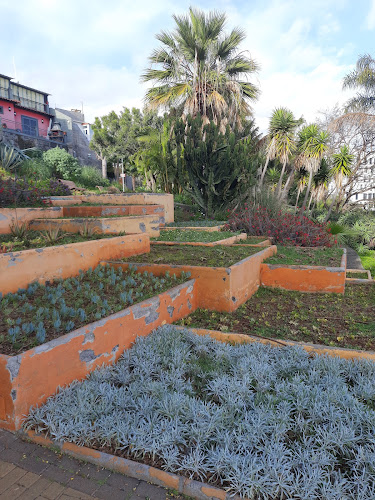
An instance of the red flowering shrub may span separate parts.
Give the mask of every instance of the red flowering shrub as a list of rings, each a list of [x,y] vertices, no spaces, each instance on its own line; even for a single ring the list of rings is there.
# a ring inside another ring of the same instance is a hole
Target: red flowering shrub
[[[49,196],[62,196],[70,195],[71,193],[68,187],[60,183],[56,179],[52,179],[45,181],[34,181],[29,179],[21,178],[14,179],[10,178],[5,179],[0,176],[0,207],[11,207],[15,205],[19,207],[23,207],[46,206],[50,205]]]
[[[302,217],[291,214],[281,212],[273,213],[268,209],[264,207],[247,207],[238,211],[231,216],[224,228],[228,230],[245,232],[249,235],[260,236],[266,236],[272,238],[274,244],[309,247],[324,246],[330,247],[337,242],[330,233],[329,227],[325,224],[318,224],[306,217]]]

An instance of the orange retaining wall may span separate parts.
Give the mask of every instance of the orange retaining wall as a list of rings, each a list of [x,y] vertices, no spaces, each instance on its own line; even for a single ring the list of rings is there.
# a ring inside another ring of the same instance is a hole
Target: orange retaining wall
[[[63,216],[63,211],[61,207],[52,207],[48,208],[19,208],[15,209],[1,208],[0,211],[0,234],[7,234],[11,233],[10,226],[18,220],[19,224],[20,223],[28,222],[36,218],[55,218]]]
[[[260,267],[263,260],[275,254],[277,250],[275,246],[270,246],[244,259],[228,268],[220,267],[212,267],[181,265],[157,264],[148,264],[125,262],[108,262],[115,267],[121,267],[126,270],[130,264],[136,265],[139,272],[147,271],[152,272],[157,276],[163,275],[168,271],[172,274],[180,275],[182,271],[191,273],[191,276],[197,280],[197,293],[198,307],[218,311],[224,311],[228,312],[236,310],[239,306],[248,300],[257,290],[260,284]]]
[[[343,254],[340,267],[302,266],[273,265],[265,263],[261,263],[261,286],[276,288],[306,292],[345,293],[346,260],[346,249],[343,249]]]
[[[101,194],[49,197],[53,206],[65,206],[85,202],[99,204],[122,205],[162,205],[164,208],[165,216],[165,220],[168,224],[174,222],[174,199],[172,194],[162,193],[124,193],[120,194]]]
[[[42,283],[49,280],[74,276],[78,274],[80,270],[85,270],[98,265],[101,260],[121,258],[149,252],[150,248],[149,235],[128,235],[57,246],[0,254],[0,290],[3,294],[16,291],[20,288],[24,288],[33,281],[37,280]]]
[[[288,346],[296,346],[301,347],[308,352],[323,355],[336,356],[347,360],[362,359],[366,359],[371,361],[375,361],[375,352],[371,351],[363,351],[345,348],[333,347],[317,344],[311,344],[281,339],[270,339],[259,337],[253,337],[249,335],[234,333],[224,333],[219,331],[179,326],[174,325],[176,329],[182,330],[186,329],[202,336],[208,335],[217,341],[229,343],[252,343],[256,342],[264,344],[270,344],[276,347],[283,347],[281,344]]]
[[[167,245],[171,246],[178,245],[203,246],[210,247],[218,245],[222,245],[229,246],[233,244],[238,241],[245,240],[247,236],[246,233],[241,233],[241,234],[220,240],[212,242],[185,242],[163,241],[152,241],[151,244],[156,245]],[[244,246],[246,245],[241,245]]]
[[[212,232],[219,231],[225,226],[223,225],[220,225],[216,226],[210,226],[206,227],[200,226],[191,226],[193,227],[185,226],[180,226],[164,227],[163,230],[195,230],[199,231]]]
[[[115,362],[124,350],[128,349],[138,336],[145,336],[159,326],[176,321],[192,313],[197,308],[197,292],[195,280],[190,280],[185,283],[175,287],[157,296],[125,309],[99,321],[92,323],[60,337],[15,356],[0,355],[0,427],[12,430],[20,429],[23,417],[29,412],[31,406],[40,405],[60,387],[70,384],[74,379],[82,380],[98,366]]]
[[[159,224],[164,224],[164,207],[161,205],[137,205],[93,206],[82,205],[84,206],[64,206],[62,209],[62,215],[67,218],[72,217],[105,217],[109,215],[124,215],[129,216],[150,215],[157,214],[160,220]]]
[[[51,227],[59,227],[62,231],[74,233],[78,233],[86,223],[97,229],[98,233],[103,234],[114,234],[124,232],[131,234],[137,234],[146,233],[152,237],[158,237],[160,234],[160,218],[154,214],[154,215],[114,217],[97,219],[95,218],[89,220],[76,218],[72,219],[37,219],[30,221],[29,226],[31,230],[39,230],[37,231],[47,230]]]

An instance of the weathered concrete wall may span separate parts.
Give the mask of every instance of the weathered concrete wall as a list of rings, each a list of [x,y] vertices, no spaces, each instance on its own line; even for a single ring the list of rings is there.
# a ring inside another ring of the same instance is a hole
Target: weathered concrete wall
[[[120,194],[109,194],[73,196],[69,196],[51,197],[52,206],[65,206],[85,202],[99,204],[122,205],[160,205],[164,206],[165,216],[165,222],[168,223],[174,222],[174,203],[172,194],[160,193],[124,193]]]
[[[220,240],[212,242],[204,243],[206,242],[179,242],[157,241],[153,241],[152,244],[157,245],[165,245],[170,246],[179,245],[202,246],[210,247],[220,245],[229,246],[233,244],[238,241],[245,240],[247,237],[246,233],[241,233],[241,234]],[[248,246],[250,245],[245,245]]]
[[[112,206],[84,206],[63,206],[63,217],[91,217],[95,216],[99,217],[103,217],[111,215],[131,215],[136,216],[157,214],[161,219],[161,221],[164,220],[164,207],[161,205],[126,205],[122,206],[118,205]]]
[[[55,218],[60,217],[64,214],[62,208],[58,207],[52,207],[48,208],[19,208],[15,209],[1,208],[0,211],[0,234],[10,234],[10,226],[18,220],[21,223],[28,222],[36,218]]]
[[[7,130],[0,128],[0,140],[2,139],[8,144],[16,147],[20,149],[25,149],[29,148],[34,147],[42,151],[46,151],[52,148],[58,147],[62,149],[68,150],[68,145],[46,139],[42,137],[32,137],[22,133],[23,132],[17,132],[14,130],[7,129]]]
[[[29,222],[29,229],[38,231],[47,230],[52,227],[58,227],[63,231],[73,233],[77,233],[82,229],[83,225],[88,223],[91,227],[95,228],[99,234],[114,234],[124,232],[130,234],[147,234],[151,237],[158,237],[160,233],[159,224],[165,220],[157,215],[147,215],[143,216],[129,216],[119,217],[83,219],[78,218],[68,219],[36,219]]]
[[[163,275],[168,271],[178,276],[183,272],[190,272],[192,277],[197,280],[198,307],[216,311],[234,311],[242,304],[248,300],[257,290],[260,284],[260,266],[262,261],[275,254],[277,250],[276,246],[271,246],[260,250],[259,252],[244,259],[238,263],[228,268],[220,267],[212,267],[181,265],[133,263],[137,266],[139,272],[147,271],[152,272],[157,276]],[[125,269],[132,263],[109,261],[111,265]]]
[[[192,313],[196,308],[196,280],[191,280],[157,296],[130,307],[103,319],[78,329],[68,334],[36,347],[16,356],[0,355],[0,427],[13,430],[20,428],[23,416],[27,414],[31,406],[40,405],[60,387],[68,384],[77,379],[81,380],[97,367],[103,364],[111,364],[117,360],[124,350],[128,349],[138,336],[144,336],[163,324],[174,322]]]
[[[115,259],[150,252],[150,246],[149,235],[129,235],[57,246],[0,254],[0,290],[3,294],[16,291],[20,288],[24,288],[33,281],[37,280],[42,283],[59,278],[65,278],[77,275],[80,270],[85,270],[98,265],[102,259]]]
[[[345,290],[346,262],[346,250],[344,249],[340,267],[302,266],[270,265],[272,264],[262,263],[261,268],[261,286],[306,292],[340,293],[343,294]]]

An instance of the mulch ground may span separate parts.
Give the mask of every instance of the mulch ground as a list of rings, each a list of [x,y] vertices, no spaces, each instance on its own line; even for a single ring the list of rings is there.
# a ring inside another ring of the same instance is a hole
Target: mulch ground
[[[260,288],[257,293],[236,311],[232,313],[224,313],[201,310],[197,311],[179,323],[193,327],[254,335],[335,346],[366,350],[375,350],[375,284],[347,284],[345,294],[317,294]]]

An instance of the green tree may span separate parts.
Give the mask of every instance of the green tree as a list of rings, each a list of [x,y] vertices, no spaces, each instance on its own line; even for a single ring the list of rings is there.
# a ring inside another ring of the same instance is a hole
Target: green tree
[[[321,161],[328,148],[329,135],[327,131],[320,130],[317,124],[311,124],[305,126],[299,131],[298,144],[297,146],[299,155],[298,160],[299,165],[304,167],[309,173],[309,178],[301,211],[301,218],[306,208],[306,207],[312,184],[313,179],[320,166]]]
[[[357,61],[355,69],[344,77],[343,84],[343,89],[358,89],[359,91],[357,95],[349,100],[347,104],[347,108],[354,111],[358,110],[371,111],[375,111],[375,59],[368,54],[359,57]]]
[[[287,165],[290,161],[291,157],[295,151],[296,147],[295,140],[295,132],[302,120],[296,120],[293,114],[289,109],[281,107],[274,110],[270,120],[268,138],[269,142],[267,148],[267,152],[266,161],[262,171],[258,189],[261,190],[266,172],[270,161],[278,159],[282,165],[282,168],[276,191],[278,196],[280,197],[284,174]]]
[[[344,178],[350,176],[351,172],[351,167],[353,163],[354,159],[354,155],[350,153],[349,148],[345,145],[340,148],[340,152],[333,154],[333,160],[332,173],[335,179],[336,189],[336,195],[331,204],[325,219],[325,223],[328,221],[332,211],[334,203],[338,200],[340,200],[340,196],[342,189],[343,182]]]
[[[253,141],[249,137],[238,141],[228,125],[224,134],[220,133],[220,124],[216,125],[213,121],[204,126],[202,116],[198,115],[194,118],[188,116],[186,123],[181,119],[176,122],[174,130],[176,145],[177,170],[179,175],[188,174],[188,183],[184,188],[201,208],[207,217],[213,217],[216,212],[223,209],[231,202],[236,199],[255,182],[256,163],[251,160],[256,155]]]
[[[163,44],[152,53],[149,59],[151,66],[142,76],[144,82],[154,82],[154,86],[146,92],[146,103],[153,108],[168,108],[172,106],[180,107],[185,116],[189,114],[194,117],[199,114],[202,116],[205,124],[212,120],[218,125],[219,121],[224,133],[227,123],[233,128],[237,125],[241,126],[242,119],[250,114],[249,103],[257,98],[259,90],[248,78],[259,69],[255,61],[239,52],[239,45],[245,38],[244,32],[238,28],[234,29],[228,34],[224,33],[226,18],[225,14],[214,12],[206,14],[190,7],[188,15],[172,16],[177,26],[172,33],[163,31],[155,37]]]
[[[75,158],[64,149],[56,147],[43,153],[43,161],[51,171],[53,176],[67,180],[73,180],[79,175],[80,169],[79,161]]]

